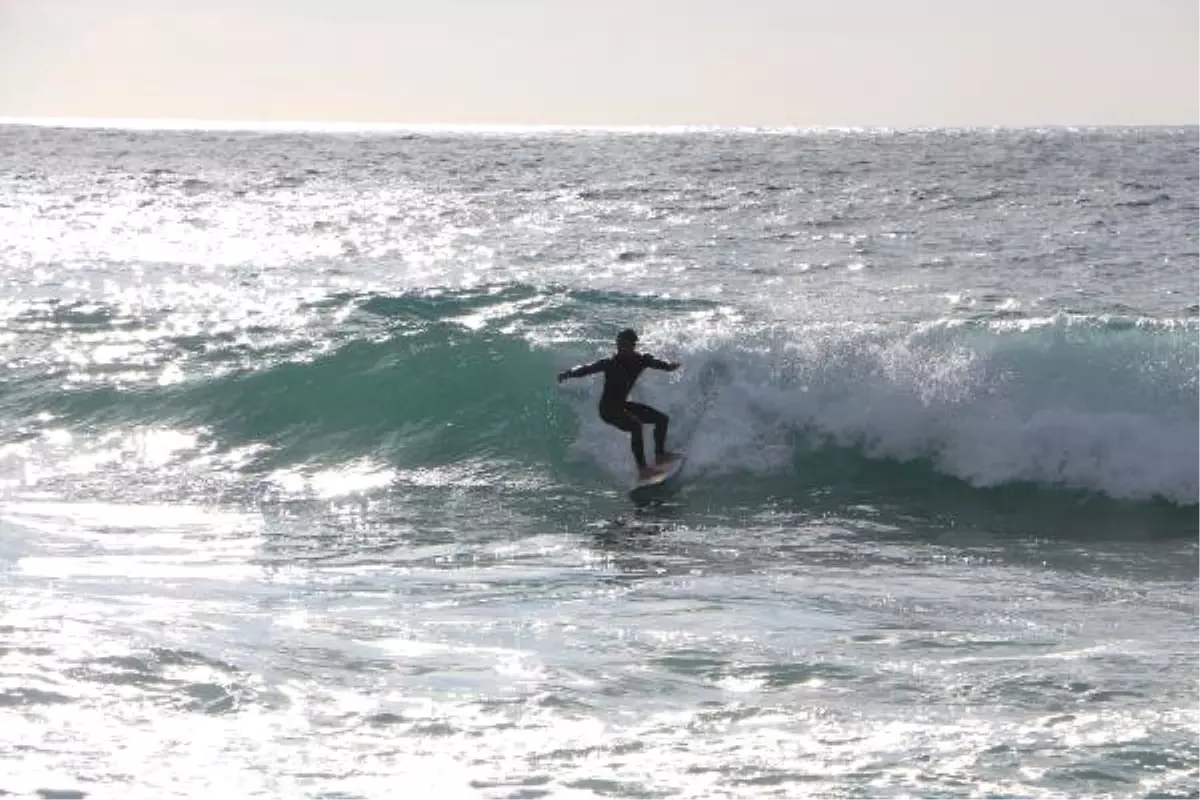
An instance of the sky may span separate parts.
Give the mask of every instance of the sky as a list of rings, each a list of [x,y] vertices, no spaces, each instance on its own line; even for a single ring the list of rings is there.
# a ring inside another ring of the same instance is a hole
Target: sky
[[[928,126],[1190,124],[1200,123],[1200,2],[1186,0],[0,0],[0,118],[129,118],[387,123],[391,124],[660,126],[685,125],[924,127]]]

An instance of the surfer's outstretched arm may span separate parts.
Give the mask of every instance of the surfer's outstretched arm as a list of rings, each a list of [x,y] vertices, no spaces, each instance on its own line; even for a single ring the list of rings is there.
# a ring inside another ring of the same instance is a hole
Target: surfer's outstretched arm
[[[664,371],[672,372],[678,369],[682,365],[678,362],[668,362],[657,358],[649,354],[642,354],[642,363],[648,367]]]
[[[577,366],[561,372],[556,376],[559,383],[568,378],[576,378],[603,371],[609,361],[608,357],[588,364]]]

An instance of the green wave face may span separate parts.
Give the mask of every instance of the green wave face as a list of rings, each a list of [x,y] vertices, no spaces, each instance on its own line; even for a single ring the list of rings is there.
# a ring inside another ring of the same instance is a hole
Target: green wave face
[[[255,346],[235,338],[162,338],[157,352],[188,376],[180,382],[93,380],[72,383],[58,373],[12,367],[0,389],[0,402],[18,419],[48,412],[72,427],[179,426],[204,430],[219,449],[259,446],[260,455],[242,468],[253,469],[374,457],[403,469],[489,459],[582,481],[627,481],[630,468],[627,439],[595,418],[600,377],[555,384],[557,370],[607,354],[614,331],[631,323],[643,331],[643,348],[685,363],[680,374],[645,373],[634,395],[672,414],[672,446],[688,448],[693,480],[777,495],[789,487],[908,481],[878,467],[900,464],[914,480],[987,488],[1026,485],[1188,505],[1196,503],[1197,426],[1196,323],[1086,317],[795,328],[749,319],[715,303],[514,285],[409,295],[334,295],[306,304],[306,312],[328,314],[329,323],[301,331],[263,332]],[[104,309],[57,317],[60,331],[116,332],[122,322]]]

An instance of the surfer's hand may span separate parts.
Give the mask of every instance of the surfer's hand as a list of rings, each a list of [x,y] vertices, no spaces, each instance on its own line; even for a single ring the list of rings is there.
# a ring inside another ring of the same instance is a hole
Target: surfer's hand
[[[569,377],[569,371],[564,371],[557,374],[557,382],[560,383]]]
[[[669,365],[669,371],[673,372],[677,370],[681,367],[681,362],[671,362]]]

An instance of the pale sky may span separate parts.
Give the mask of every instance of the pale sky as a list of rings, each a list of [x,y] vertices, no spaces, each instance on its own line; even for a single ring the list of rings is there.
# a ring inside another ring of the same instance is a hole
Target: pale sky
[[[0,117],[166,118],[212,120],[337,121],[404,124],[882,126],[1193,124],[1200,122],[1200,18],[1197,0],[0,0]]]

